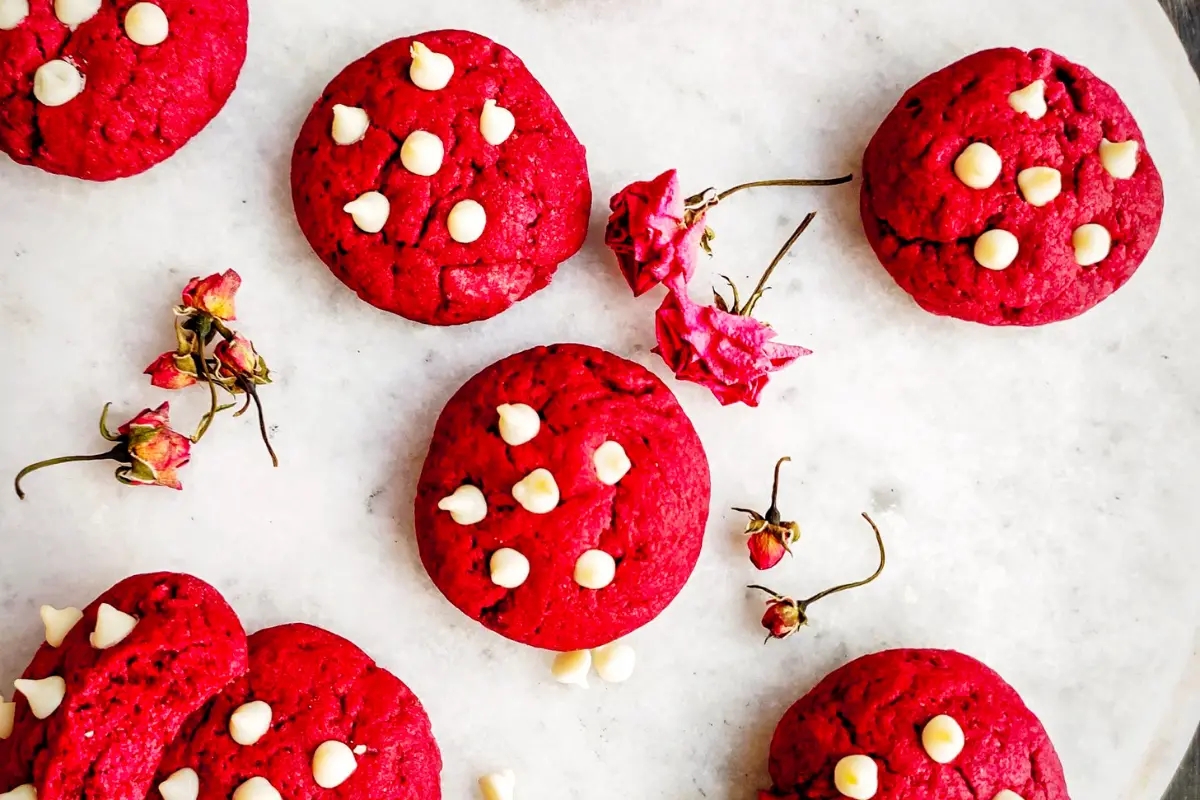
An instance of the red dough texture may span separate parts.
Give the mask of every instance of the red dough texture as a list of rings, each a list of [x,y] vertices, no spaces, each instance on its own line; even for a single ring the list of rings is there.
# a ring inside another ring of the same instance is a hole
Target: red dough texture
[[[907,92],[876,133],[865,154],[861,209],[866,233],[878,257],[895,280],[928,312],[994,325],[1039,325],[1077,316],[1106,298],[1131,277],[1155,242],[1163,210],[1163,187],[1137,124],[1115,90],[1084,68],[1046,50],[997,49],[974,54],[921,81]],[[989,189],[968,188],[954,175],[954,160],[973,142],[984,142],[996,150],[1004,161],[1001,176]],[[1020,242],[1020,253],[1009,268],[996,272],[977,265],[972,252],[977,236],[994,227],[1014,233]],[[1062,174],[1063,192],[1047,206],[1037,208],[1024,201],[1017,184],[1017,173],[1033,166],[1055,167]],[[1075,260],[1071,234],[1085,223],[1101,223],[1113,236],[1112,254],[1096,266],[1080,267]],[[1112,141],[1137,140],[1140,164],[1131,180],[1116,180],[1103,169],[1098,148],[1105,137]],[[1049,112],[1038,121],[1009,107],[1008,96],[1038,79],[1045,80]]]
[[[536,348],[504,359],[475,376],[450,400],[438,421],[417,490],[416,530],[422,561],[437,587],[463,612],[510,639],[546,649],[567,651],[604,645],[655,619],[681,590],[699,558],[709,505],[710,479],[707,457],[693,427],[667,386],[642,367],[595,348],[566,344]],[[534,515],[516,503],[510,489],[536,468],[548,468],[559,486],[562,500],[550,514]],[[538,411],[543,424],[530,443],[510,447],[499,437],[497,405],[525,403]],[[482,489],[488,501],[488,516],[477,525],[461,526],[436,505],[466,482]],[[600,590],[585,589],[573,580],[574,566],[581,553],[602,548],[618,563],[614,582]],[[530,561],[531,571],[525,584],[511,591],[491,583],[489,561],[495,550],[513,547]],[[592,458],[597,448],[609,439],[621,444],[633,467],[615,487],[600,483]]]
[[[292,191],[297,219],[312,248],[340,280],[373,305],[419,322],[450,326],[490,318],[547,286],[559,264],[580,250],[588,230],[591,196],[585,152],[549,95],[513,53],[480,35],[459,31],[439,31],[389,42],[345,69],[327,87],[302,128],[292,158]],[[410,48],[416,40],[452,59],[456,73],[442,91],[423,91],[409,80]],[[431,179],[410,173],[400,163],[400,148],[407,137],[418,129],[439,136],[446,150],[442,167]],[[367,191],[379,191],[390,200],[391,214],[381,234],[362,233],[342,207]],[[451,209],[462,200],[477,200],[488,213],[483,237],[468,245],[450,239],[446,220]],[[371,125],[363,141],[344,147],[333,142],[331,128],[335,103],[365,109]],[[501,146],[491,146],[481,137],[479,121],[486,99],[515,114],[516,130]]]
[[[156,786],[180,768],[193,768],[199,776],[199,800],[228,800],[240,784],[255,776],[266,778],[287,800],[380,800],[437,800],[440,796],[441,758],[426,715],[418,699],[401,681],[374,663],[363,651],[341,637],[308,625],[292,624],[259,631],[249,638],[249,672],[190,720],[164,757],[150,800],[162,800]],[[365,746],[366,752],[356,756],[357,770],[335,789],[320,789],[312,775],[312,758],[317,748],[326,741],[341,741],[350,747]],[[251,701],[264,701],[272,708],[272,727],[255,745],[238,745],[228,734],[228,720],[235,709]]]
[[[1001,790],[1012,790],[1026,800],[1069,800],[1060,761],[1039,720],[1028,710],[1013,688],[984,664],[951,650],[889,650],[863,657],[831,673],[819,685],[788,710],[777,727],[770,750],[770,769],[775,795],[808,800],[842,800],[833,780],[835,766],[845,755],[870,755],[879,767],[879,789],[874,800],[910,800],[921,797],[942,800],[992,800]],[[944,714],[953,717],[965,732],[965,749],[951,764],[939,765],[923,749],[920,732],[931,718]]]
[[[24,697],[18,693],[13,735],[0,743],[0,793],[33,781],[39,800],[143,800],[165,747],[188,717],[247,668],[246,636],[236,615],[214,588],[188,575],[162,573],[129,577],[91,604],[58,649],[44,643],[22,677],[39,680],[56,674],[66,680],[66,697],[58,709],[45,720],[37,721]],[[107,650],[97,650],[88,643],[101,601],[140,619],[127,638]]]
[[[29,0],[30,15],[12,31],[0,30],[0,148],[17,161],[52,172],[100,182],[138,174],[171,156],[206,126],[223,107],[234,88],[246,55],[248,12],[246,0],[154,0],[168,17],[171,31],[163,44],[148,47],[135,44],[124,32],[125,12],[138,0],[103,0],[99,12],[72,31],[55,17],[52,0]],[[61,106],[48,108],[34,100],[33,81],[36,68],[52,59],[68,59],[85,76],[83,93]]]

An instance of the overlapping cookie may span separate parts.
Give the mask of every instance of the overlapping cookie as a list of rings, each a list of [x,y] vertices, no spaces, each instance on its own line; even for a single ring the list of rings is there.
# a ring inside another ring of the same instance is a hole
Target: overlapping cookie
[[[303,126],[294,149],[291,183],[297,219],[312,248],[337,276],[367,302],[410,319],[434,325],[453,325],[489,318],[548,285],[559,264],[580,250],[587,233],[591,199],[585,152],[550,96],[514,53],[484,37],[464,31],[437,31],[389,42],[346,68],[324,91]]]
[[[137,174],[168,158],[214,119],[232,93],[246,55],[248,10],[246,0],[0,0],[0,149],[17,161],[52,172],[100,182]]]
[[[1099,303],[1129,280],[1154,244],[1163,212],[1163,186],[1136,121],[1115,90],[1086,69],[1046,50],[996,49],[974,54],[924,79],[907,92],[876,133],[865,153],[861,211],[866,232],[879,259],[896,281],[927,311],[991,325],[1038,325],[1075,317]]]
[[[163,758],[151,800],[295,800],[339,798],[346,800],[437,800],[440,796],[440,755],[426,715],[418,699],[401,681],[380,667],[352,643],[323,630],[303,624],[292,624],[262,630],[249,637],[249,671],[189,721]]]
[[[707,458],[693,426],[666,385],[642,367],[590,346],[566,344],[536,348],[501,360],[467,382],[448,403],[437,422],[417,490],[415,520],[421,558],[436,586],[463,612],[510,639],[550,650],[573,651],[606,645],[654,619],[681,590],[698,560],[709,506],[710,480]]]
[[[965,655],[950,651],[909,649],[882,652],[860,658],[831,673],[785,713],[776,730],[769,753],[773,790],[760,793],[761,800],[839,800],[935,798],[942,800],[1069,800],[1061,765],[1043,726],[1010,685],[985,665]]]
[[[42,608],[47,640],[16,684],[15,703],[0,703],[0,794],[9,793],[12,800],[141,800],[148,790],[163,750],[189,716],[246,669],[246,637],[237,616],[215,589],[192,576],[166,573],[133,576],[119,583],[83,610]]]

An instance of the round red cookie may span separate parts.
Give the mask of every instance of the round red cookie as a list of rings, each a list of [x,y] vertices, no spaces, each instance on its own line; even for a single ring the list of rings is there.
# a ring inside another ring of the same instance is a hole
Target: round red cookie
[[[558,265],[580,250],[588,231],[591,197],[585,151],[548,94],[513,52],[475,33],[442,30],[390,42],[349,66],[328,85],[301,129],[293,155],[291,180],[296,217],[312,248],[340,280],[373,305],[416,321],[436,325],[455,325],[490,318],[548,285]],[[450,58],[455,71],[447,86],[434,92],[421,89],[409,78],[414,43]],[[440,138],[445,153],[439,169],[430,178],[412,173],[402,164],[401,147],[418,130]],[[475,201],[486,211],[486,225],[477,241],[462,244],[450,237],[448,220],[451,210],[462,201]],[[381,232],[371,234],[360,228],[344,207],[369,191],[383,194],[391,205]],[[370,122],[363,139],[340,146],[332,138],[334,105],[363,109]],[[489,144],[479,128],[486,101],[494,100],[514,115],[515,129],[501,144]]]
[[[1046,50],[995,49],[974,54],[930,76],[909,90],[883,123],[865,151],[861,210],[866,233],[879,259],[896,281],[928,312],[991,325],[1039,325],[1071,318],[1092,308],[1128,281],[1155,242],[1163,211],[1163,186],[1137,123],[1114,89],[1084,68]],[[971,188],[956,176],[955,161],[973,142],[990,146],[1002,160],[998,179],[987,188]],[[1015,236],[1020,249],[1008,268],[986,269],[975,260],[975,242],[986,231],[999,229]],[[1031,205],[1018,185],[1018,173],[1033,167],[1051,167],[1061,175],[1061,192],[1046,205]],[[1075,230],[1090,223],[1103,226],[1113,239],[1107,257],[1089,267],[1079,264],[1073,242]],[[1100,159],[1103,140],[1137,143],[1137,164],[1131,177],[1113,177]],[[1012,107],[1010,95],[1043,80],[1046,111],[1040,118]]]
[[[89,605],[58,647],[43,644],[22,677],[33,681],[59,677],[65,681],[65,697],[46,719],[36,719],[24,694],[17,694],[13,730],[9,737],[0,741],[0,794],[32,782],[39,800],[122,800],[145,797],[164,749],[188,717],[247,668],[247,639],[236,614],[213,587],[189,575],[161,573],[133,576],[114,586]],[[122,641],[106,649],[97,649],[90,644],[101,602],[138,619],[136,626]]]
[[[52,172],[100,182],[138,174],[168,158],[204,128],[224,106],[234,88],[246,55],[248,12],[246,0],[153,0],[165,14],[169,25],[166,39],[159,45],[136,44],[125,31],[126,14],[137,0],[97,0],[100,10],[73,29],[56,17],[54,0],[28,0],[29,13],[10,30],[0,30],[0,148],[16,161]],[[39,67],[55,59],[71,63],[83,77],[83,90],[63,105],[48,106],[34,96],[34,76]],[[15,9],[27,0],[9,0],[1,4]]]
[[[343,638],[309,625],[292,624],[262,630],[249,637],[249,671],[189,721],[163,757],[150,800],[162,800],[161,784],[182,768],[195,771],[199,785],[198,800],[228,800],[241,785],[253,778],[265,779],[287,800],[379,800],[439,800],[441,758],[426,715],[418,699],[400,680],[374,663],[362,650]],[[351,751],[356,765],[351,776],[334,788],[324,789],[315,782],[313,760],[318,747],[327,742],[340,742]],[[270,726],[256,742],[241,746],[230,737],[230,716],[243,704],[260,701],[270,706]]]
[[[863,656],[830,674],[786,712],[775,732],[770,751],[770,774],[775,787],[762,800],[781,797],[793,800],[843,800],[834,782],[835,767],[844,756],[864,755],[876,762],[879,788],[873,800],[907,800],[911,798],[937,798],[941,800],[995,800],[1002,791],[1014,792],[1025,800],[1069,800],[1060,761],[1042,725],[1017,694],[998,674],[974,659],[952,651],[903,649]],[[964,732],[965,745],[960,754],[945,766],[931,759],[922,745],[922,731],[929,721],[939,715],[950,715]]]
[[[692,425],[670,390],[645,368],[598,349],[573,343],[537,348],[500,360],[467,382],[448,403],[437,423],[417,490],[415,520],[421,558],[434,583],[455,606],[489,628],[513,640],[549,650],[568,651],[604,645],[634,631],[659,615],[684,586],[699,557],[709,507],[710,475],[705,451]],[[550,471],[561,498],[549,513],[535,513],[514,499],[514,487],[538,468]],[[499,405],[528,405],[539,419],[535,438],[512,446],[499,435]],[[486,499],[486,517],[474,524],[460,524],[438,504],[465,485],[478,488]],[[615,576],[604,588],[586,588],[575,580],[576,561],[593,549],[601,551],[615,562]],[[515,550],[529,562],[528,578],[514,589],[492,582],[492,556],[501,549]],[[631,464],[613,485],[602,482],[595,462],[597,450],[611,441],[620,446]]]

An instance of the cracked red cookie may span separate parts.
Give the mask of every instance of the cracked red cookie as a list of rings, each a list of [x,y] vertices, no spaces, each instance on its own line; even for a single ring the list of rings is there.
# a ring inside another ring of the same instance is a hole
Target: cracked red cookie
[[[1039,325],[1071,318],[1092,308],[1128,281],[1151,249],[1160,226],[1164,203],[1162,184],[1137,123],[1114,89],[1084,68],[1046,50],[995,49],[974,54],[922,80],[905,94],[872,139],[865,153],[861,211],[866,233],[879,259],[898,284],[929,312],[992,325]]]
[[[422,561],[435,584],[455,606],[490,629],[516,641],[551,650],[568,651],[604,646],[656,618],[683,588],[699,557],[709,507],[710,475],[705,451],[692,425],[670,390],[645,368],[590,346],[564,344],[536,348],[505,358],[472,378],[449,401],[437,422],[416,493],[415,528]]]
[[[249,637],[249,671],[189,721],[163,758],[150,800],[294,800],[338,798],[342,800],[437,800],[440,796],[441,757],[422,705],[408,687],[349,641],[321,629],[298,623],[261,630]]]
[[[138,174],[168,158],[198,133],[216,116],[232,93],[246,55],[248,11],[245,0],[0,0],[0,148],[16,161],[56,173],[100,182]]]
[[[43,608],[48,638],[18,682],[11,734],[0,740],[0,794],[25,786],[18,796],[27,796],[35,789],[38,800],[139,800],[146,795],[165,745],[189,716],[246,669],[246,636],[236,615],[215,589],[195,578],[181,574],[163,573],[133,576],[114,586],[81,612]]]
[[[548,285],[559,264],[580,250],[587,233],[591,199],[585,152],[549,95],[511,51],[479,35],[460,31],[436,31],[390,42],[349,66],[328,85],[302,127],[293,155],[291,183],[297,221],[315,252],[343,282],[370,304],[416,321],[436,325],[462,324],[492,317]]]
[[[777,727],[771,746],[769,770],[775,788],[760,794],[761,800],[809,800],[938,798],[942,800],[1069,800],[1061,765],[1043,726],[1010,685],[979,661],[952,651],[903,649],[867,655],[834,671],[787,711]]]

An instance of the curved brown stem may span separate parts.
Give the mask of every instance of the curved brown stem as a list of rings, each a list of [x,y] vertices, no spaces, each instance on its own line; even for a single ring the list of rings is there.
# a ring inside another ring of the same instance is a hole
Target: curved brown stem
[[[853,174],[831,179],[791,179],[769,180],[750,182],[738,185],[716,195],[715,200],[718,203],[735,194],[748,189],[770,187],[820,187],[841,185],[850,182],[853,178]]]
[[[781,468],[783,464],[791,461],[790,456],[786,456],[779,459],[775,467],[773,485],[771,499],[771,504],[766,514],[766,520],[771,524],[775,525],[779,524],[781,517],[777,507],[777,498],[779,489]]]
[[[775,270],[812,223],[817,216],[816,212],[811,212],[804,219],[775,257],[761,278],[742,311],[741,316],[751,316],[758,301],[766,290],[766,285]]]
[[[119,461],[124,460],[127,456],[126,446],[122,443],[106,453],[80,456],[66,456],[37,462],[26,467],[19,472],[14,480],[14,488],[19,499],[25,499],[25,494],[21,487],[21,482],[28,474],[41,469],[66,463],[98,461],[108,460]]]
[[[263,441],[275,467],[279,467],[279,461],[275,452],[269,440],[268,432],[265,423],[264,413],[262,404],[255,387],[252,381],[243,381],[243,387],[246,392],[252,399],[257,409],[260,432]]]
[[[880,555],[880,563],[875,572],[869,577],[863,580],[830,588],[800,603],[801,610],[814,603],[833,594],[864,586],[871,583],[880,576],[886,564],[886,553],[880,530],[867,513],[861,514],[871,527],[875,535]]]

